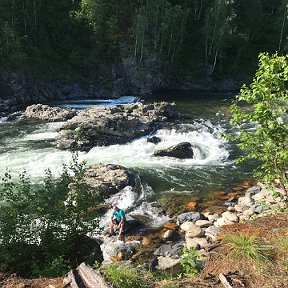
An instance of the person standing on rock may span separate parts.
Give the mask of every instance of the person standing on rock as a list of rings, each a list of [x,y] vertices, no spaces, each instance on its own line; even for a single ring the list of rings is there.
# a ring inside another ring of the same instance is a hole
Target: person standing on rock
[[[125,226],[126,218],[125,213],[121,208],[120,210],[116,204],[112,204],[111,206],[113,210],[110,220],[109,235],[107,236],[112,237],[110,236],[114,235],[114,225],[117,225],[119,230],[118,237],[120,240],[123,236],[123,234]]]

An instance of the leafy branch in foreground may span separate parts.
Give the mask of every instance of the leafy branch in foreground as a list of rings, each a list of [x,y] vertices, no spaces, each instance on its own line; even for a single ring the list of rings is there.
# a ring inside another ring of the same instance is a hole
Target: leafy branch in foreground
[[[98,227],[97,214],[93,209],[89,209],[101,200],[98,192],[87,186],[83,180],[85,169],[85,163],[78,162],[77,157],[73,157],[72,164],[64,166],[60,178],[54,179],[50,170],[47,170],[44,179],[39,183],[33,184],[25,172],[21,173],[18,179],[13,179],[10,173],[6,172],[0,180],[0,271],[14,272],[22,276],[54,276],[61,275],[89,255],[96,255],[93,246],[87,237]]]
[[[247,154],[239,158],[238,162],[251,159],[260,161],[260,165],[255,171],[255,176],[266,183],[271,185],[277,178],[280,183],[282,189],[288,194],[288,175],[287,171],[288,159],[288,95],[287,91],[288,83],[288,55],[284,56],[279,56],[275,54],[271,56],[265,53],[259,55],[259,68],[250,86],[244,85],[241,89],[241,94],[237,96],[236,101],[231,107],[232,115],[231,124],[239,126],[239,134],[231,138],[237,142],[240,149],[246,151]]]
[[[183,272],[184,272],[184,276],[188,277],[192,277],[196,275],[203,267],[203,262],[201,253],[193,248],[184,248],[183,250],[182,259],[181,257],[180,262]]]

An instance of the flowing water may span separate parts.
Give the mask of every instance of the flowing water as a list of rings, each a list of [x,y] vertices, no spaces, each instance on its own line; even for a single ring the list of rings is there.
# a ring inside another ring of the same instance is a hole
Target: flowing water
[[[147,137],[143,137],[126,144],[103,147],[95,147],[87,153],[79,152],[79,158],[89,164],[98,163],[109,163],[120,164],[139,173],[141,180],[141,189],[137,195],[129,187],[119,195],[114,196],[110,201],[117,201],[120,207],[127,209],[149,210],[147,203],[159,198],[163,195],[178,194],[196,195],[201,198],[209,197],[209,192],[217,190],[231,188],[250,175],[250,168],[246,166],[235,166],[234,160],[238,153],[237,148],[220,136],[223,131],[233,132],[234,128],[229,125],[229,106],[235,95],[225,94],[209,94],[186,92],[170,92],[146,97],[142,100],[146,102],[153,101],[175,101],[179,111],[182,116],[180,120],[164,129],[158,130],[155,135],[161,138],[162,142],[157,145],[147,142]],[[15,173],[26,170],[34,181],[44,176],[45,169],[50,168],[56,177],[61,170],[63,163],[68,163],[72,160],[70,152],[57,150],[53,146],[53,142],[62,123],[35,124],[21,120],[9,121],[4,117],[0,121],[0,175],[8,169]],[[194,148],[194,159],[180,159],[151,157],[154,151],[174,145],[181,142],[190,142]],[[84,109],[92,105],[101,105],[112,106],[132,103],[138,98],[130,96],[126,96],[115,100],[76,100],[64,101],[52,104],[56,106]],[[144,199],[146,206],[142,208]]]

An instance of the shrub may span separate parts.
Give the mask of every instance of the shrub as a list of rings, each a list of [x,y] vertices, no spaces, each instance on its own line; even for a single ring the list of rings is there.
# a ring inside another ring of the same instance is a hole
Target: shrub
[[[83,180],[85,169],[85,163],[78,162],[77,157],[73,155],[73,161],[68,167],[64,166],[59,179],[54,179],[49,169],[41,183],[33,184],[25,172],[20,174],[18,179],[13,179],[8,171],[0,180],[0,267],[2,272],[15,272],[19,275],[27,277],[34,276],[58,276],[86,258],[93,252],[94,246],[87,241],[87,235],[94,232],[98,224],[96,212],[88,208],[100,202],[99,193],[86,186]],[[89,259],[93,263],[97,258]]]
[[[184,276],[188,277],[192,277],[196,274],[203,268],[203,264],[202,257],[200,253],[200,252],[193,248],[188,249],[184,247],[182,257],[180,260],[180,262],[183,272],[184,272]]]
[[[236,140],[240,149],[248,153],[237,160],[242,161],[250,159],[259,161],[261,163],[255,171],[255,176],[265,183],[269,184],[278,179],[282,188],[288,195],[288,176],[287,172],[288,158],[288,120],[287,116],[288,98],[287,90],[288,76],[288,55],[284,56],[278,56],[277,54],[270,56],[266,53],[259,55],[259,67],[252,82],[249,86],[244,85],[241,89],[241,94],[237,96],[236,101],[231,107],[232,115],[231,124],[239,126],[239,134],[230,138]]]

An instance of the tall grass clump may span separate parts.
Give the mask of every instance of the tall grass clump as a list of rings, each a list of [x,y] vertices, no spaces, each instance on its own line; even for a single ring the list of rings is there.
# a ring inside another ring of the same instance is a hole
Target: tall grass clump
[[[266,244],[258,237],[254,235],[243,235],[228,235],[223,238],[223,242],[228,244],[230,248],[230,254],[236,258],[240,260],[252,260],[258,263],[265,262],[269,261],[271,249],[271,246]]]
[[[141,274],[134,268],[130,266],[126,265],[120,265],[115,263],[111,263],[113,264],[108,265],[103,268],[103,272],[106,279],[116,288],[146,288],[151,287],[141,279]]]

